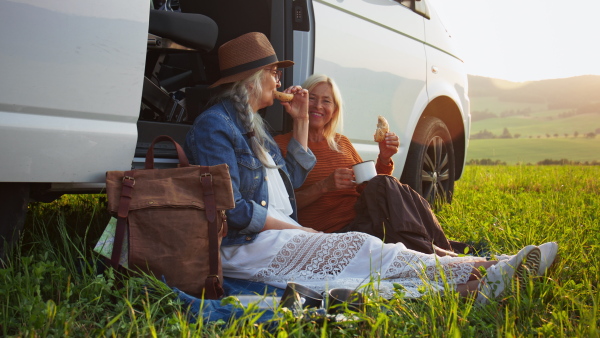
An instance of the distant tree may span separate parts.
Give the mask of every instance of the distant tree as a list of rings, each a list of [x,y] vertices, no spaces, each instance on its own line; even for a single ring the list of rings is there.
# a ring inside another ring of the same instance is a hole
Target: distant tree
[[[472,122],[474,122],[492,118],[496,118],[499,116],[494,113],[490,112],[487,108],[483,111],[472,111],[471,114],[471,118]]]
[[[504,139],[508,139],[512,138],[512,136],[508,129],[506,127],[503,129],[503,133],[498,137]]]
[[[574,131],[573,135],[576,139],[578,137],[579,133],[578,131]]]
[[[556,132],[554,135],[555,138],[558,138],[559,136],[558,132],[557,134]]]
[[[541,135],[537,135],[538,140],[540,137],[541,139]]]
[[[546,137],[549,138],[552,136],[548,133],[546,133]]]
[[[507,163],[503,161],[498,160],[494,160],[487,158],[485,159],[472,159],[467,162],[467,164],[472,165],[507,165]]]
[[[592,139],[596,137],[596,134],[594,132],[590,132],[586,134],[585,137],[588,138]]]
[[[569,134],[568,133],[564,133],[565,138],[568,138]]]
[[[517,139],[521,137],[521,134],[517,133],[516,133],[512,136]]]
[[[486,129],[484,129],[475,134],[471,134],[470,139],[492,139],[496,138],[496,135]]]
[[[579,162],[573,162],[567,159],[554,160],[550,159],[545,159],[545,160],[537,162],[537,165],[562,165],[579,164]]]

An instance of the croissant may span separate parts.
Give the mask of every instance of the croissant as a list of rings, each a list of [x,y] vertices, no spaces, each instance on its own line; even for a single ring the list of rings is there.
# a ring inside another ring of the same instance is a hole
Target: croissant
[[[375,142],[381,142],[385,140],[386,133],[390,132],[389,131],[389,125],[387,121],[384,117],[380,115],[378,118],[377,128],[375,132],[374,137]]]

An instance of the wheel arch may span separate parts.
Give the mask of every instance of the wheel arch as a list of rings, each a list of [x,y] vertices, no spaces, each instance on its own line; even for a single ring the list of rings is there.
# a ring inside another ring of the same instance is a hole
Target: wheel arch
[[[463,172],[466,154],[466,141],[465,124],[460,110],[455,102],[449,96],[439,96],[430,102],[422,113],[420,120],[424,117],[429,116],[438,118],[444,122],[448,129],[452,138],[453,147],[455,159],[455,180],[457,180],[461,177]]]

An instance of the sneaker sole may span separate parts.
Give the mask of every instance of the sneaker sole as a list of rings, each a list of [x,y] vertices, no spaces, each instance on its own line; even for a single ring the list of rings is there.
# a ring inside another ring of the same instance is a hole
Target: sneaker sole
[[[540,266],[541,258],[541,252],[538,247],[533,246],[529,246],[527,249],[531,248],[531,250],[524,256],[516,267],[514,267],[514,272],[511,279],[518,281],[518,286],[522,289],[526,286],[525,281],[531,276],[535,276],[537,273]],[[477,301],[483,304],[487,304],[489,302],[489,298],[481,292],[484,286],[480,286],[480,292],[477,297]],[[506,292],[508,288],[506,288],[495,295],[491,296],[494,298],[498,298],[503,296]],[[511,285],[506,285],[508,287]]]
[[[531,250],[525,257],[521,263],[515,270],[514,276],[518,281],[521,288],[525,287],[525,280],[530,276],[536,276],[539,270],[541,259],[541,251],[536,247]]]

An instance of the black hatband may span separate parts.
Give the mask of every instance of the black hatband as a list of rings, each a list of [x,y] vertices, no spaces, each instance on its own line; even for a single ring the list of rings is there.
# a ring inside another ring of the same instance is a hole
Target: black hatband
[[[264,58],[260,59],[250,62],[242,64],[237,66],[222,70],[220,72],[221,77],[225,77],[233,75],[249,70],[277,62],[278,62],[277,56],[273,54]]]

